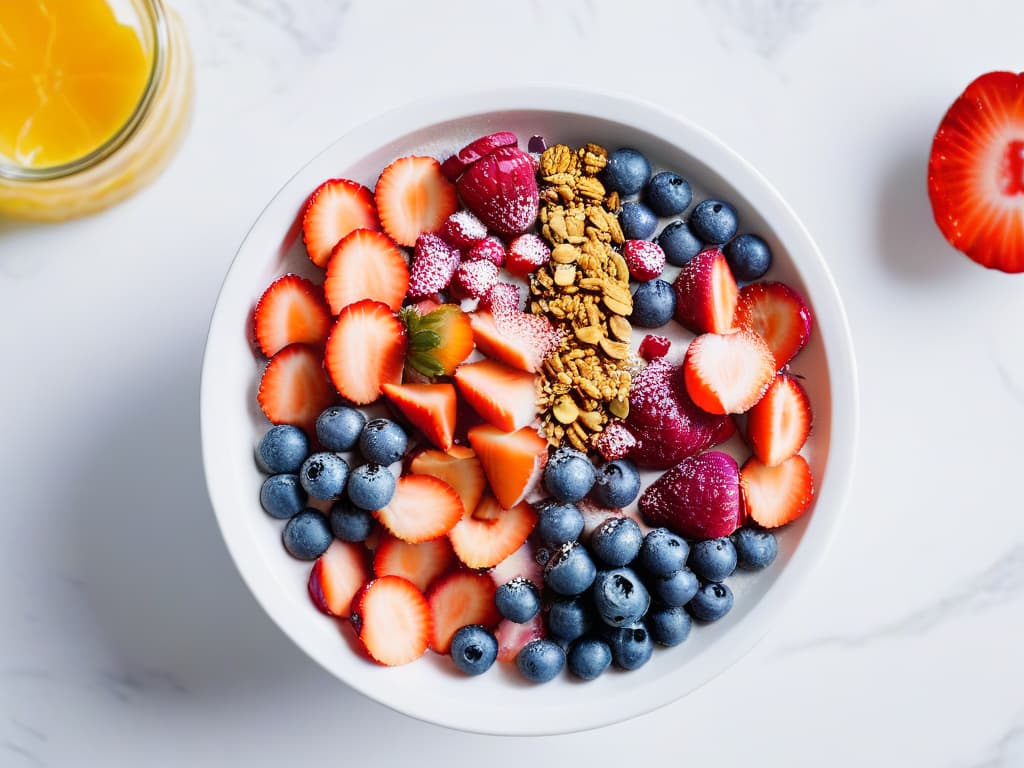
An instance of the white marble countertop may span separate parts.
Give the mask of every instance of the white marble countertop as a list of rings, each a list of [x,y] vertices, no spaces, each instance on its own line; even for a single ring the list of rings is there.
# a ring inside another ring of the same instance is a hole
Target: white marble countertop
[[[368,0],[174,0],[188,23],[197,62],[197,103],[190,137],[174,164],[155,185],[113,211],[57,227],[0,226],[0,399],[5,409],[0,455],[5,530],[0,539],[0,766],[415,765],[423,762],[488,766],[567,762],[590,754],[628,765],[1005,767],[1024,765],[1024,519],[1019,487],[1024,427],[1024,280],[983,270],[949,249],[931,222],[923,181],[932,132],[948,104],[974,76],[989,69],[1022,69],[1020,1],[959,4],[912,1],[739,0],[680,2],[373,3]],[[705,125],[760,168],[790,202],[827,255],[850,314],[861,369],[862,435],[854,492],[833,552],[772,633],[734,668],[684,700],[646,717],[599,731],[556,738],[504,740],[460,734],[406,719],[346,689],[291,645],[247,593],[221,543],[205,493],[199,450],[197,391],[207,321],[223,274],[253,217],[295,168],[344,130],[393,105],[454,88],[547,82],[598,86],[657,102]],[[555,40],[572,49],[567,68]]]

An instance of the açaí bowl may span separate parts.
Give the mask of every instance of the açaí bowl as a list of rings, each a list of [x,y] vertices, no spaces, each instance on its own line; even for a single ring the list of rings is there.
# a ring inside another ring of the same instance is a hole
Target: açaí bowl
[[[759,640],[825,552],[844,505],[850,484],[857,420],[857,386],[851,338],[838,292],[825,262],[804,227],[774,189],[752,167],[708,133],[681,118],[631,100],[575,90],[532,88],[453,96],[413,105],[381,116],[335,142],[298,171],[260,214],[241,246],[225,280],[212,318],[203,366],[201,394],[202,445],[208,490],[227,546],[249,588],[273,620],[311,657],[342,681],[383,704],[411,716],[458,729],[497,734],[554,734],[601,726],[642,714],[686,695],[736,661]],[[592,140],[610,149],[630,145],[646,153],[655,167],[679,171],[693,183],[696,201],[708,195],[732,201],[740,211],[741,231],[759,232],[769,243],[776,259],[767,279],[782,280],[805,294],[817,321],[811,341],[794,362],[793,369],[802,376],[814,409],[814,430],[804,450],[816,480],[817,495],[811,512],[779,532],[779,556],[769,569],[756,574],[738,573],[729,580],[737,598],[731,613],[715,624],[697,627],[683,646],[658,650],[646,667],[627,673],[614,669],[589,684],[574,680],[566,673],[542,687],[523,682],[513,665],[497,664],[485,675],[471,679],[457,673],[446,658],[431,653],[406,667],[380,668],[357,653],[337,623],[316,610],[306,592],[309,564],[292,559],[281,545],[281,523],[262,512],[257,496],[262,479],[251,450],[268,424],[255,403],[258,372],[251,345],[251,308],[275,276],[291,271],[316,276],[301,241],[298,216],[309,193],[326,177],[348,177],[372,187],[381,169],[395,157],[415,153],[445,157],[473,138],[498,130],[517,132],[522,147],[534,133],[575,147]]]

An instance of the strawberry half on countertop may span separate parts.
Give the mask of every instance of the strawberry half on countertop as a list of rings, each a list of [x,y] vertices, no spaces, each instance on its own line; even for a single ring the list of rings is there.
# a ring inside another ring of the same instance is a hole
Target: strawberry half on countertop
[[[936,223],[947,240],[971,259],[987,267],[1013,273],[1024,272],[1024,73],[988,72],[973,81],[947,111],[934,137],[928,168],[928,191]]]

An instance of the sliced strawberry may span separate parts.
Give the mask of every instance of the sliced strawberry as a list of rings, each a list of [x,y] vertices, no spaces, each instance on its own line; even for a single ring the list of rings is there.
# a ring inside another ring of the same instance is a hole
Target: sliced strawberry
[[[456,563],[456,558],[447,537],[442,536],[438,538],[414,544],[406,542],[385,534],[374,553],[373,571],[376,576],[393,575],[404,577],[424,593],[438,577],[451,569]]]
[[[518,286],[511,283],[499,281],[482,297],[481,305],[491,312],[494,317],[515,315],[520,314],[521,295]]]
[[[695,333],[725,333],[733,328],[738,294],[738,288],[724,255],[718,248],[709,248],[697,254],[681,270],[673,285],[677,299],[675,317],[678,322]]]
[[[443,174],[436,158],[423,156],[409,156],[395,160],[383,170],[377,182],[374,194],[379,217],[384,230],[400,245],[413,246],[419,235],[425,232],[436,232],[444,223],[446,218],[458,209],[455,187]]]
[[[302,221],[303,238],[310,258],[318,266],[325,267],[335,244],[355,229],[379,230],[380,226],[373,196],[369,189],[356,182],[344,179],[329,179],[314,190],[307,202]]]
[[[1024,272],[1024,73],[989,72],[974,80],[946,113],[934,138],[928,167],[928,190],[936,223],[948,241],[973,260],[987,267],[1013,273]]]
[[[547,461],[548,451],[547,443],[531,426],[509,433],[491,425],[479,425],[469,430],[468,439],[479,460],[492,491],[502,506],[507,509],[519,504],[536,483]]]
[[[518,144],[518,138],[514,133],[503,131],[481,137],[466,145],[457,153],[446,159],[442,165],[442,169],[446,177],[454,183],[466,168],[481,158],[504,146],[512,146]]]
[[[330,329],[330,312],[324,300],[323,291],[308,280],[295,274],[286,274],[273,282],[265,291],[257,303],[254,313],[254,331],[256,340],[265,356],[270,357],[291,343],[322,344]]]
[[[799,293],[784,284],[775,282],[763,282],[748,284],[740,291],[735,319],[736,325],[753,331],[763,338],[773,355],[777,370],[782,368],[805,346],[810,337],[813,323],[811,311]]]
[[[489,573],[496,586],[501,586],[514,578],[519,577],[527,579],[539,588],[543,585],[543,567],[537,562],[534,547],[527,540],[524,544],[492,568]]]
[[[332,251],[327,267],[324,291],[332,313],[337,314],[347,305],[363,299],[369,299],[387,304],[394,312],[400,308],[404,300],[409,282],[409,271],[404,255],[387,235],[379,231],[359,229],[352,232],[340,241]]]
[[[455,372],[455,381],[463,398],[482,416],[490,423],[508,433],[526,426],[533,422],[537,412],[537,377],[533,374],[513,368],[495,360],[483,360],[478,362],[464,363]]]
[[[349,617],[352,599],[359,590],[371,577],[366,548],[361,544],[334,540],[325,552],[316,560],[310,573],[307,586],[309,595],[318,609],[331,616],[345,618]]]
[[[355,404],[364,405],[379,399],[383,383],[401,383],[406,345],[406,328],[386,304],[370,300],[363,300],[346,306],[340,313],[328,338],[325,351],[325,364],[330,377],[339,393]]]
[[[494,603],[496,587],[489,575],[467,571],[457,571],[440,578],[426,595],[432,616],[432,630],[429,642],[431,648],[438,653],[445,654],[449,651],[452,637],[459,628],[472,624],[480,624],[490,629],[497,625],[502,618]]]
[[[449,383],[434,383],[432,384],[382,384],[382,391],[391,403],[432,443],[443,450],[452,448],[456,417],[456,396],[455,387]]]
[[[558,333],[546,318],[519,312],[504,314],[496,318],[491,312],[479,310],[470,315],[475,344],[482,353],[524,371],[537,372],[545,359],[557,346],[559,337]]]
[[[456,304],[444,304],[425,312],[411,308],[403,310],[399,315],[409,331],[409,352],[406,362],[407,366],[426,376],[452,375],[458,365],[470,355],[474,347],[473,332],[469,317]]]
[[[523,500],[510,508],[503,508],[493,496],[485,494],[472,514],[464,517],[448,534],[457,557],[471,569],[488,568],[495,566],[522,546],[536,525],[538,517],[532,506]]]
[[[750,331],[741,330],[723,335],[709,333],[696,337],[687,349],[683,369],[686,392],[698,407],[711,414],[729,414],[744,413],[759,401],[775,376],[774,360],[767,346],[760,336]]]
[[[776,466],[799,452],[808,437],[812,423],[812,414],[810,402],[802,386],[792,376],[778,375],[760,401],[749,411],[747,421],[747,437],[752,450],[759,460],[769,466]]]
[[[463,516],[462,501],[450,485],[436,478],[426,475],[407,474],[398,479],[393,497],[387,505],[372,513],[377,519],[392,535],[409,543],[418,543],[442,536],[452,529]]]
[[[388,575],[373,579],[363,587],[353,600],[351,620],[367,654],[380,665],[391,666],[406,664],[422,656],[427,648],[432,626],[430,607],[422,593],[409,581],[398,576]]]
[[[425,450],[416,455],[410,463],[410,469],[412,473],[434,477],[448,484],[458,495],[461,501],[464,514],[472,512],[477,506],[485,490],[486,482],[481,464],[472,449],[461,446],[453,446],[447,453],[435,450]]]
[[[495,634],[499,647],[497,659],[500,662],[515,662],[517,655],[526,644],[535,639],[545,637],[545,630],[542,617],[539,613],[526,623],[518,623],[504,618],[495,630]]]
[[[813,499],[814,487],[810,469],[805,459],[798,453],[777,466],[769,467],[755,457],[751,457],[740,470],[740,487],[746,514],[761,526],[771,528],[784,525],[798,518],[808,510]]]
[[[304,427],[311,434],[310,429],[321,412],[336,401],[336,397],[324,373],[321,353],[315,349],[303,344],[292,344],[277,352],[270,361],[263,373],[259,386],[257,397],[260,408],[273,424],[290,424]]]

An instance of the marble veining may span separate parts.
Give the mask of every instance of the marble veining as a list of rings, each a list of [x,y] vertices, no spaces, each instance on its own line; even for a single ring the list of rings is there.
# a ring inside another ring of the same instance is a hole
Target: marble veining
[[[1016,720],[985,753],[980,761],[962,763],[956,768],[1001,768],[1018,768],[1024,764],[1024,713],[1021,713]]]
[[[723,43],[729,46],[733,44],[728,35],[722,35],[721,31],[727,30],[738,34],[748,42],[759,55],[766,59],[773,59],[787,46],[789,42],[808,28],[813,18],[821,12],[826,4],[821,0],[701,0],[701,4],[706,12],[715,18],[720,26]]]

